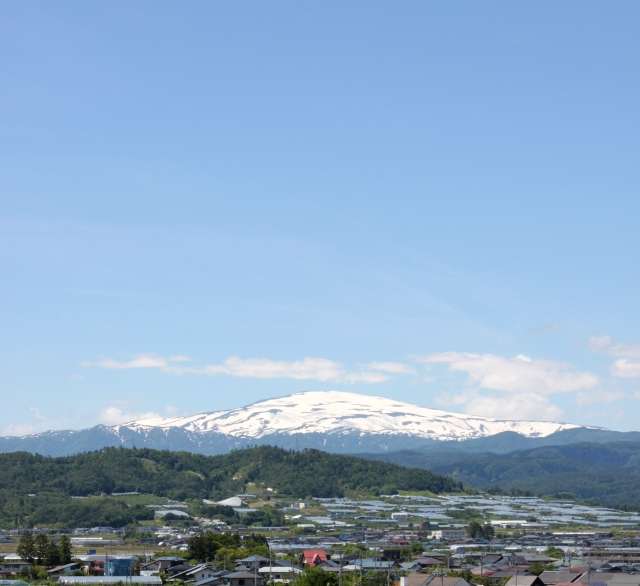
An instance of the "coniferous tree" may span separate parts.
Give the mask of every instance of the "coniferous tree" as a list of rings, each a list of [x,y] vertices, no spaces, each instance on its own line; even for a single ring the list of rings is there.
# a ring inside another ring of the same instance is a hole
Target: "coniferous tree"
[[[48,536],[45,534],[40,533],[35,536],[34,541],[34,556],[38,563],[42,564],[46,563],[47,555],[48,555],[50,542]]]
[[[71,562],[72,558],[72,552],[71,541],[67,535],[63,535],[60,540],[59,544],[60,562],[62,564],[67,564]]]
[[[26,532],[21,535],[17,548],[17,552],[21,559],[29,562],[33,562],[36,556],[35,553],[35,548],[33,536],[31,532]]]
[[[51,540],[49,540],[45,561],[45,565],[50,567],[60,565],[61,561],[60,550],[57,544]]]

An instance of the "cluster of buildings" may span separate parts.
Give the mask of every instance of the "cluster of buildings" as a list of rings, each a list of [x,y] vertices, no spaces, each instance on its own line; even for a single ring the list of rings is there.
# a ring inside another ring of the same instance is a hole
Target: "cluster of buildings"
[[[46,578],[63,586],[104,585],[127,583],[148,586],[164,584],[203,586],[263,586],[292,583],[310,566],[341,577],[357,574],[364,586],[372,576],[390,586],[640,586],[640,514],[537,498],[458,495],[437,497],[395,495],[373,499],[310,499],[304,502],[271,500],[269,506],[279,507],[287,523],[281,527],[229,525],[222,519],[201,519],[183,503],[172,502],[157,506],[157,521],[136,527],[136,541],[126,540],[123,529],[104,527],[74,530],[70,538],[75,553],[72,563],[46,569]],[[204,530],[243,535],[262,533],[268,540],[269,557],[256,555],[218,563],[198,563],[188,559],[188,539]],[[0,586],[20,586],[32,572],[31,564],[11,551],[0,558]],[[232,507],[236,511],[255,511],[253,495],[238,495],[214,504]],[[484,536],[471,536],[471,519],[493,529]],[[17,531],[0,536],[4,549],[17,542]],[[170,521],[162,512],[171,511]]]

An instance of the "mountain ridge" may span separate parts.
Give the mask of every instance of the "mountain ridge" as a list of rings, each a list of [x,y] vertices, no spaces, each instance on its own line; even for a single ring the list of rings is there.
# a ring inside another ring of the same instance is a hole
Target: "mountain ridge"
[[[216,432],[233,437],[258,439],[276,433],[292,435],[298,433],[349,433],[358,432],[382,435],[404,435],[441,440],[454,440],[484,437],[507,431],[514,431],[528,437],[545,437],[558,431],[583,427],[575,424],[544,421],[510,420],[501,420],[428,408],[382,397],[337,391],[309,391],[256,402],[243,407],[224,411],[207,412],[185,417],[161,418],[150,418],[131,421],[119,427],[140,430],[159,428],[181,428],[195,432]]]
[[[572,424],[543,421],[521,421],[499,420],[426,408],[382,397],[336,391],[310,391],[256,402],[244,407],[223,411],[218,410],[184,417],[140,419],[113,426],[101,425],[86,429],[41,432],[33,435],[0,437],[0,452],[26,451],[55,456],[66,455],[117,446],[190,451],[203,454],[218,454],[255,445],[272,445],[290,449],[319,449],[336,453],[388,452],[409,449],[430,449],[434,447],[470,448],[486,450],[511,450],[510,445],[528,447],[538,441],[553,441],[553,437],[574,434],[617,433]]]
[[[434,449],[429,451],[408,450],[383,454],[359,455],[378,461],[382,461],[410,467],[418,467],[459,480],[467,486],[483,490],[495,490],[544,496],[576,498],[597,505],[640,510],[640,495],[637,489],[640,479],[640,432],[629,432],[625,441],[608,441],[600,443],[580,441],[563,445],[540,445],[527,449],[520,449],[509,453],[473,452]]]

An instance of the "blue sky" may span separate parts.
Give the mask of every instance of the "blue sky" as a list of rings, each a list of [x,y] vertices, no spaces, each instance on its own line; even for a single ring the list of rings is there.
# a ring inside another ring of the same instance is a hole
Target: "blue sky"
[[[116,422],[147,413],[171,414],[220,409],[301,390],[332,388],[378,394],[434,407],[498,417],[558,419],[633,430],[640,410],[639,225],[640,150],[639,5],[635,2],[287,2],[154,2],[5,2],[0,9],[0,331],[0,433],[18,433]]]

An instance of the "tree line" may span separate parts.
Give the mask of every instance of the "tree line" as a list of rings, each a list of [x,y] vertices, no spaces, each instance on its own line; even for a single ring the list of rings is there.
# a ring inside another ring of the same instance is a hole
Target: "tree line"
[[[34,536],[32,532],[26,532],[21,535],[17,548],[17,552],[21,559],[40,565],[49,566],[54,566],[67,564],[71,562],[72,558],[72,549],[69,537],[65,535],[61,536],[57,542],[45,534],[39,533]]]

